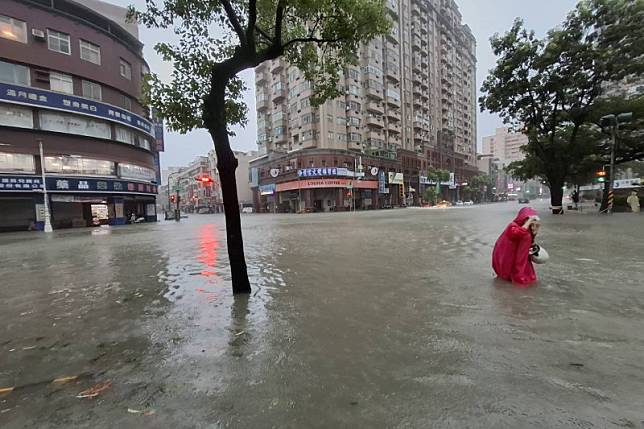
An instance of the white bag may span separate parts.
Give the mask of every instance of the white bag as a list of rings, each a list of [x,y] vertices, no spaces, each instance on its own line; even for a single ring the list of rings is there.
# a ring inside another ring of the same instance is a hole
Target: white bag
[[[538,264],[542,264],[546,263],[549,259],[549,254],[544,248],[537,244],[534,244],[530,250],[530,257],[533,263]]]

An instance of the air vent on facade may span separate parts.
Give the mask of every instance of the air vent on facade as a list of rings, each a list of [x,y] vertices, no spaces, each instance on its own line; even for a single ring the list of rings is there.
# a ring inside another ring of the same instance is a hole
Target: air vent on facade
[[[33,28],[31,32],[32,32],[33,37],[38,40],[44,41],[45,39],[45,35],[44,31],[37,29]]]

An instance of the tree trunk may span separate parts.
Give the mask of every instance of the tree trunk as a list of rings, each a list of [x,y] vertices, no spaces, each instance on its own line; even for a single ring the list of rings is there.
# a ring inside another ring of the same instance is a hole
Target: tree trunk
[[[215,150],[217,158],[217,167],[221,185],[226,224],[227,244],[232,280],[233,294],[251,293],[251,289],[248,277],[243,245],[240,214],[235,173],[238,162],[230,147],[229,138],[227,128],[225,99],[226,79],[221,78],[220,82],[211,89],[211,95],[206,101],[204,120],[213,140]]]
[[[555,180],[549,180],[551,197],[551,205],[553,214],[564,214],[563,205],[563,181]]]

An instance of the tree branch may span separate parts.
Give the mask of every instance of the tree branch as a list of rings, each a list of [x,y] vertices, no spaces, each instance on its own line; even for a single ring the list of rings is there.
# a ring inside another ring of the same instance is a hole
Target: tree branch
[[[283,49],[284,49],[291,45],[298,43],[309,43],[326,44],[339,42],[343,40],[342,38],[326,39],[322,38],[310,37],[306,37],[304,38],[296,38],[291,40],[287,42],[283,45]]]
[[[243,46],[247,45],[247,41],[246,36],[240,23],[239,19],[234,10],[229,0],[219,0],[225,11],[231,25],[238,36],[241,44]]]
[[[246,39],[250,50],[255,52],[255,32],[257,29],[256,25],[257,17],[257,0],[249,0],[248,11],[248,22],[246,32]]]
[[[281,49],[282,29],[285,10],[286,4],[285,6],[286,0],[279,0],[276,10],[275,27],[273,45],[274,49]]]

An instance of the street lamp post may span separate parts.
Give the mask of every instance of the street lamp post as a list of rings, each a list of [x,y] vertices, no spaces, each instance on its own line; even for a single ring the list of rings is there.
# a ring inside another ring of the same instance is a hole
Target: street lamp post
[[[44,232],[53,232],[51,221],[47,190],[46,181],[45,165],[44,156],[43,144],[41,139],[38,139],[40,159],[41,174],[43,194],[44,204]]]

